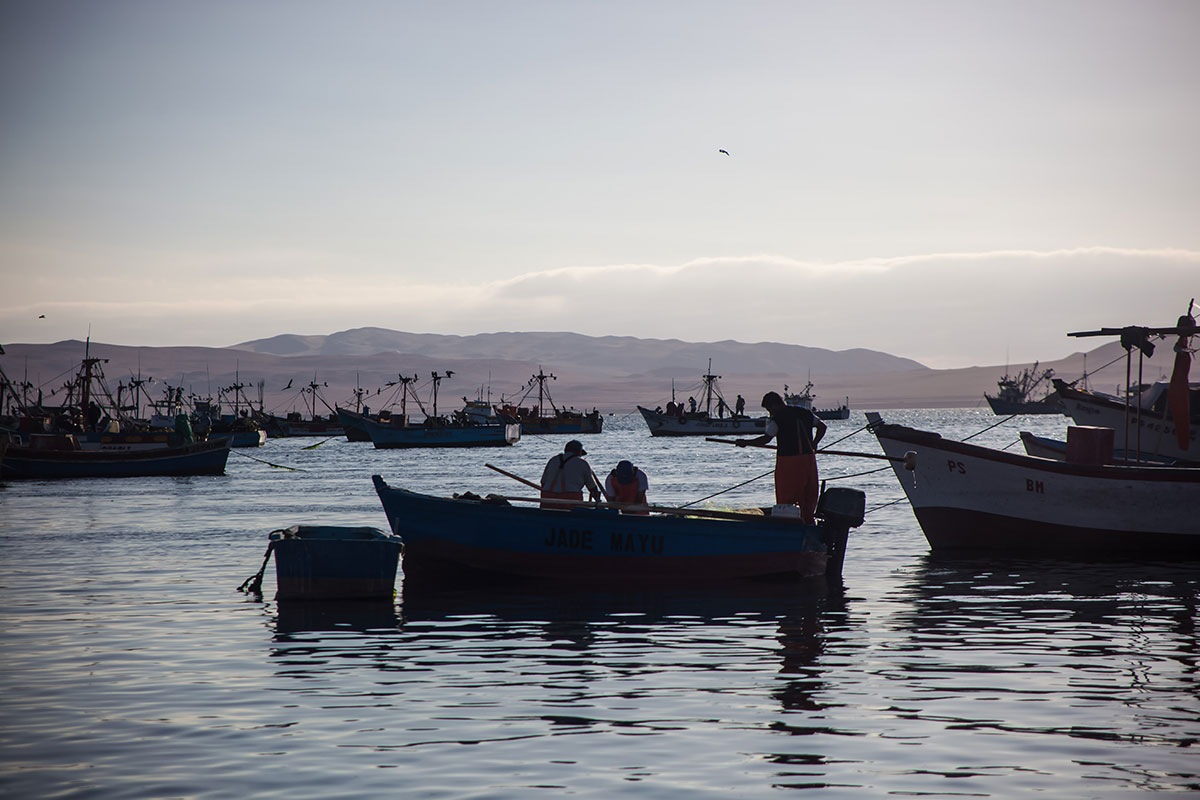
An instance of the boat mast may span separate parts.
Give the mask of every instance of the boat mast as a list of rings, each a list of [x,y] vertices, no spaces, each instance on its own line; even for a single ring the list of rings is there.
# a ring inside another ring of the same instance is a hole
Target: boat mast
[[[543,406],[543,394],[545,394],[546,399],[550,399],[551,404],[553,407],[553,402],[550,398],[548,391],[544,391],[544,384],[547,379],[558,379],[552,374],[546,375],[539,364],[539,372],[534,377],[538,383],[538,399],[537,414],[538,418],[544,417]]]
[[[441,379],[452,377],[453,371],[447,370],[444,375],[439,375],[436,371],[432,373],[432,379],[433,383],[432,392],[432,416],[437,417],[437,401],[438,389]]]
[[[721,378],[721,376],[712,374],[711,367],[711,357],[708,361],[708,373],[703,376],[705,388],[705,407],[706,415],[711,416],[711,404],[713,389],[713,385],[716,380]]]
[[[90,335],[85,345],[85,357],[83,361],[83,367],[80,405],[83,431],[90,431],[89,407],[91,399],[92,368],[102,362],[106,363],[108,359],[90,358]]]

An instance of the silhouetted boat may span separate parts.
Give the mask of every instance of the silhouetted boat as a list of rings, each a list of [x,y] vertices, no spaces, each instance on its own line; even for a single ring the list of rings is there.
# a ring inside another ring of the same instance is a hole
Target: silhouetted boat
[[[791,405],[808,409],[817,417],[823,420],[844,420],[850,418],[850,411],[848,397],[842,405],[836,408],[822,409],[814,409],[814,397],[811,392],[813,384],[809,382],[801,393],[789,393],[786,384],[784,388],[783,397],[785,402]]]
[[[223,475],[230,449],[229,441],[222,440],[140,450],[83,450],[73,435],[32,435],[29,445],[9,446],[2,464],[2,476],[7,479],[49,479],[95,477],[123,477],[209,475]]]
[[[440,381],[454,374],[448,370],[445,375],[432,374],[431,411],[422,422],[414,423],[408,418],[406,402],[409,383],[415,380],[402,378],[406,394],[402,402],[402,411],[400,415],[385,422],[364,417],[356,421],[367,433],[375,448],[380,449],[443,447],[469,447],[502,446],[514,444],[520,437],[520,426],[497,419],[496,423],[480,424],[473,421],[468,409],[454,412],[449,417],[437,415],[437,398]],[[420,403],[414,392],[413,399]]]
[[[702,376],[703,386],[700,403],[689,397],[688,403],[671,401],[666,410],[660,408],[652,409],[641,406],[637,407],[648,427],[652,436],[687,436],[756,435],[765,432],[767,416],[751,417],[736,412],[736,406],[730,407],[721,395],[716,385],[721,376],[712,374],[710,359],[708,373]],[[714,395],[717,400],[717,416],[712,416]]]
[[[819,525],[806,525],[798,518],[645,506],[650,515],[622,514],[615,507],[528,498],[530,504],[548,502],[564,506],[561,510],[512,505],[516,498],[460,496],[448,500],[392,487],[376,474],[372,479],[393,532],[404,539],[404,580],[471,581],[489,578],[531,578],[625,586],[630,582],[706,581],[720,579],[787,578],[840,575],[848,530],[861,524],[865,497],[861,491],[842,488],[827,490],[818,509]]]
[[[546,385],[546,381],[558,379],[552,374],[546,374],[541,368],[524,387],[525,391],[521,398],[511,403],[503,402],[496,412],[506,421],[519,423],[523,434],[597,434],[602,432],[603,418],[599,411],[595,409],[586,413],[559,407],[555,404]],[[526,407],[522,405],[537,387],[537,404]],[[551,408],[547,413],[546,404]]]
[[[998,382],[998,393],[994,396],[985,393],[985,398],[993,412],[998,415],[1027,414],[1064,414],[1064,408],[1058,396],[1053,390],[1043,391],[1042,396],[1034,399],[1034,395],[1053,378],[1053,369],[1047,369],[1038,373],[1038,362],[1033,367],[1022,370],[1014,377],[1005,374]]]

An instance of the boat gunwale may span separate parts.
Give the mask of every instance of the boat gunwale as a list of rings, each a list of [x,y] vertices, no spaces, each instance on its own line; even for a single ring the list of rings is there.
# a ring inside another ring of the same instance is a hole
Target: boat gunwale
[[[945,438],[939,434],[896,424],[881,422],[870,427],[879,441],[887,439],[908,445],[916,445],[1029,469],[1072,476],[1113,480],[1130,480],[1165,482],[1200,482],[1200,469],[1191,467],[1117,464],[1097,465],[1082,464],[1008,452]]]

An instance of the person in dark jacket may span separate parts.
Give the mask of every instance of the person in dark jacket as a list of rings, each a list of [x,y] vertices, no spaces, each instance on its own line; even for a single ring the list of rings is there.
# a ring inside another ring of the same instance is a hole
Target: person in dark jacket
[[[738,440],[738,446],[763,445],[777,438],[775,477],[776,504],[796,504],[800,509],[802,521],[813,525],[819,490],[819,482],[815,454],[819,443],[828,428],[810,409],[786,404],[777,392],[769,392],[762,398],[762,405],[769,415],[765,433],[753,439]]]

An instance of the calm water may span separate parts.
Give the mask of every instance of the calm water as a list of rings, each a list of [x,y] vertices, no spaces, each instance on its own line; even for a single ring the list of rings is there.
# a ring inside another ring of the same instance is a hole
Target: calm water
[[[461,591],[397,596],[395,604],[300,607],[276,604],[272,566],[260,600],[235,591],[260,565],[269,530],[301,522],[386,526],[368,476],[421,491],[523,494],[528,490],[482,466],[485,461],[533,479],[565,440],[543,436],[502,450],[382,451],[343,441],[274,440],[262,449],[234,451],[226,477],[15,483],[0,488],[0,644],[0,792],[7,797],[341,797],[521,798],[541,796],[757,797],[804,790],[821,796],[1116,797],[1142,791],[1200,791],[1196,565],[1140,564],[1085,565],[933,560],[889,469],[869,474],[881,462],[828,457],[821,475],[868,492],[868,522],[851,535],[842,591],[809,587],[701,587],[676,591]],[[693,501],[770,470],[770,454],[693,441],[651,439],[639,418],[609,418],[606,433],[583,439],[600,474],[626,456],[648,469],[653,501],[671,504]],[[984,410],[892,412],[886,418],[965,437],[999,420]],[[1061,417],[1027,417],[972,440],[1001,447],[1016,443],[1019,428],[1062,437],[1066,422]],[[711,501],[723,508],[773,502],[769,476]],[[827,445],[864,424],[860,415],[830,424]],[[878,453],[872,437],[858,432],[837,447]]]

